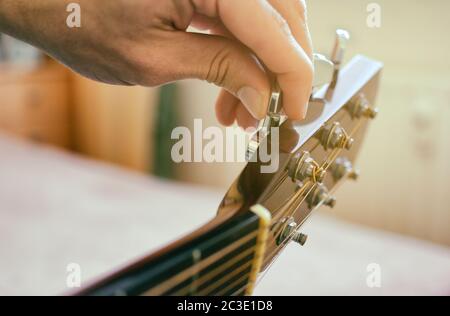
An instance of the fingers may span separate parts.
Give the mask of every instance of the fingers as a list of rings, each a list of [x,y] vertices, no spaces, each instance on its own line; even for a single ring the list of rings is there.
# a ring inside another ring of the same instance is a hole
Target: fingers
[[[311,39],[309,29],[307,23],[306,4],[304,0],[269,0],[270,4],[281,14],[288,24],[291,31],[296,40],[307,54],[312,61],[313,55],[312,41]]]
[[[216,105],[216,110],[217,118],[220,123],[225,126],[230,126],[236,121],[238,125],[244,129],[250,128],[251,127],[256,128],[259,122],[251,115],[243,104],[231,94],[224,90],[222,90],[218,98]]]
[[[247,110],[243,104],[239,103],[236,110],[236,119],[237,123],[241,128],[246,129],[251,127],[256,128],[258,123],[258,119],[257,121]]]
[[[254,119],[242,103],[233,95],[224,89],[222,89],[217,99],[216,106],[216,115],[219,123],[225,126],[230,126],[237,120],[238,125],[244,129],[257,125],[258,121]],[[232,34],[228,31],[219,19],[208,17],[204,15],[196,14],[193,19],[191,25],[201,30],[208,30],[210,34],[219,35],[232,39],[235,39]]]
[[[228,92],[226,90],[222,90],[220,93],[216,103],[216,115],[219,123],[225,126],[231,126],[236,119],[236,112],[237,108],[240,103],[238,99]]]
[[[277,76],[278,82],[284,94],[284,110],[291,119],[298,120],[304,118],[312,87],[313,73],[313,66],[310,58],[311,50],[307,44],[309,36],[305,34],[306,29],[299,26],[294,22],[296,15],[289,15],[290,23],[268,2],[261,0],[217,0],[213,1],[201,0],[192,0],[200,13],[211,17],[218,16],[229,31],[240,41],[252,50],[265,65]],[[290,7],[279,2],[273,5],[278,5],[286,15]],[[297,12],[301,14],[303,6],[296,7]],[[290,28],[291,23],[295,32],[296,38]],[[305,49],[298,43],[304,43]],[[268,104],[264,104],[265,111]],[[292,0],[279,0],[283,1],[294,1]]]
[[[165,33],[165,38],[159,42],[156,57],[157,62],[150,66],[153,70],[147,73],[157,73],[160,80],[164,82],[189,78],[198,78],[215,84],[226,89],[231,94],[242,102],[250,113],[257,119],[262,119],[266,114],[266,109],[270,91],[270,84],[264,71],[251,52],[244,46],[237,42],[221,36],[180,32]]]

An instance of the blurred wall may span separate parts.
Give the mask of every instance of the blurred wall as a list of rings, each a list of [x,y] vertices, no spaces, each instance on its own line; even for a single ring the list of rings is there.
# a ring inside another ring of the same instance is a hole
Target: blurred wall
[[[383,61],[385,66],[378,104],[382,112],[371,128],[359,160],[359,166],[364,173],[358,183],[344,185],[337,195],[339,201],[335,215],[350,220],[450,245],[450,125],[449,83],[450,79],[450,43],[448,39],[450,2],[442,0],[424,1],[416,0],[376,1],[381,7],[381,28],[368,28],[366,21],[368,16],[367,5],[374,1],[348,0],[309,0],[309,21],[316,51],[329,54],[334,38],[334,30],[339,27],[348,29],[353,36],[347,55],[347,60],[358,52]],[[213,112],[215,96],[218,90],[206,84],[197,82],[184,82],[182,88],[183,101],[179,108],[184,126],[192,126],[192,118],[203,118],[206,125],[217,125]],[[184,164],[178,166],[178,179],[215,186],[225,189],[239,173],[239,166],[204,164]]]

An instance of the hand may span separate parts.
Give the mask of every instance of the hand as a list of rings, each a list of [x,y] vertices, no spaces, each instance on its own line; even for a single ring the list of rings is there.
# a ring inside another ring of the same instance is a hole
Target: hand
[[[132,85],[154,86],[186,78],[195,78],[206,80],[224,88],[217,101],[216,110],[219,121],[225,125],[230,125],[237,119],[239,125],[246,127],[255,125],[257,119],[265,117],[270,91],[269,79],[261,63],[275,75],[284,94],[284,111],[291,119],[300,120],[305,116],[313,78],[312,47],[306,20],[306,7],[304,1],[296,0],[77,0],[81,7],[81,28],[70,28],[66,26],[66,6],[72,1],[52,0],[1,0],[0,5],[0,30],[27,41],[45,50],[50,54],[84,76],[106,83]],[[203,30],[209,30],[209,34],[190,33],[186,31],[190,25]]]

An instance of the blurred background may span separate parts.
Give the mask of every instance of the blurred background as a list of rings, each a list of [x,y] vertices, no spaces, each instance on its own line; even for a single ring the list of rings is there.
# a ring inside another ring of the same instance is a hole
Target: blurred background
[[[381,26],[372,28],[367,26],[367,6],[372,1],[350,0],[309,0],[309,21],[316,51],[330,55],[336,28],[344,28],[350,31],[352,38],[346,56],[347,61],[357,53],[382,61],[385,65],[378,103],[381,113],[371,127],[358,162],[363,175],[357,183],[348,183],[339,190],[337,207],[328,215],[374,228],[410,236],[450,247],[450,63],[450,42],[448,38],[450,2],[437,0],[425,1],[418,0],[376,1],[381,9]],[[113,164],[137,173],[203,186],[224,193],[241,170],[242,165],[194,163],[174,165],[170,158],[170,134],[174,126],[192,127],[194,118],[202,118],[205,126],[218,126],[213,109],[218,89],[208,84],[196,81],[185,81],[159,88],[119,87],[100,84],[78,76],[33,48],[3,35],[0,43],[0,134],[7,135],[37,144],[50,145],[76,155]],[[0,147],[0,155],[8,155],[7,148]]]

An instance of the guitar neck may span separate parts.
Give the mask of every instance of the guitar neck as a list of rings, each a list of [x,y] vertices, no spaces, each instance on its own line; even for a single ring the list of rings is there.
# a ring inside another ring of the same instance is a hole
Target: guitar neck
[[[260,206],[255,206],[249,211],[231,218],[194,237],[170,246],[166,250],[146,258],[127,268],[123,269],[77,293],[77,295],[109,296],[114,295],[174,295],[178,296],[201,295],[247,295],[251,294],[257,276],[260,271],[270,222],[270,214]]]

